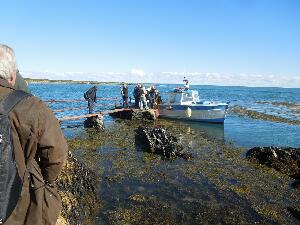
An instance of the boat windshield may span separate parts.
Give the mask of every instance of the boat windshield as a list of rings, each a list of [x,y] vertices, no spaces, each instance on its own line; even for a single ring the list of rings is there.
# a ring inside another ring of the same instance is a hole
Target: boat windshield
[[[195,101],[199,101],[199,94],[198,93],[194,93],[194,99]]]
[[[183,94],[182,102],[188,102],[193,101],[193,96],[192,92],[187,92]]]
[[[176,103],[180,102],[181,94],[179,93],[171,93],[169,99],[169,103]]]

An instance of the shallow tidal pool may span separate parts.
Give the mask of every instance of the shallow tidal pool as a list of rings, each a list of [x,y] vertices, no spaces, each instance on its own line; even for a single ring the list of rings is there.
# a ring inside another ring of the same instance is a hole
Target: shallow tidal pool
[[[286,208],[289,206],[300,205],[299,193],[290,187],[291,178],[274,170],[248,162],[244,157],[246,149],[238,148],[216,139],[211,139],[198,129],[194,129],[184,123],[165,120],[158,120],[154,123],[144,123],[145,126],[162,126],[181,140],[185,151],[192,154],[192,159],[188,160],[181,159],[169,160],[164,159],[157,155],[143,151],[137,143],[138,138],[134,131],[141,123],[117,120],[101,132],[85,131],[76,137],[69,140],[69,145],[74,154],[90,168],[96,171],[99,181],[99,188],[100,210],[93,218],[94,224],[300,224],[297,220],[289,214]]]

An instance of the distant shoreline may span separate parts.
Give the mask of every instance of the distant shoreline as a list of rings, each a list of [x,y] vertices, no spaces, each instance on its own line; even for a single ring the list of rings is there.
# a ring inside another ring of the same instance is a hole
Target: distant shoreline
[[[40,79],[24,78],[28,83],[51,83],[62,84],[66,83],[81,84],[110,84],[119,85],[123,83],[124,82],[108,82],[90,81],[85,81],[67,80],[56,80],[44,79]],[[133,85],[135,83],[126,83],[129,85]]]
[[[183,84],[179,83],[165,83],[145,82],[135,82],[137,83],[132,82],[128,83],[129,82],[116,82],[110,81],[112,82],[96,81],[88,81],[68,80],[58,80],[44,79],[24,78],[28,83],[44,83],[63,84],[67,83],[78,84],[91,84],[98,85],[102,84],[115,85],[122,85],[120,84],[125,83],[128,85],[136,85],[140,83],[141,85],[141,83],[145,85],[156,85],[160,84],[165,85],[176,85],[180,86]],[[190,86],[192,86],[196,85],[205,86],[227,87],[233,87],[252,88],[273,88],[292,89],[300,89],[300,87],[290,87],[270,86],[253,86],[233,85],[228,85],[208,84],[194,84]]]

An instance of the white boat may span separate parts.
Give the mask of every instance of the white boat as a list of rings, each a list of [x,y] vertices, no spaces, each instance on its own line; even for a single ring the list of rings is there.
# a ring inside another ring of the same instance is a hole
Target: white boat
[[[159,116],[167,118],[184,120],[204,122],[217,123],[224,123],[226,116],[228,108],[228,103],[221,103],[210,101],[200,101],[198,91],[194,90],[176,89],[170,93],[169,99],[166,102],[159,105]]]

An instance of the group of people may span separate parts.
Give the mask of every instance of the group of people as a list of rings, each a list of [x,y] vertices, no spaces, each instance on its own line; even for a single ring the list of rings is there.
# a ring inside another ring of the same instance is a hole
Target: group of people
[[[134,89],[133,93],[134,101],[134,108],[141,109],[147,109],[149,108],[154,109],[159,103],[160,99],[160,95],[158,91],[155,87],[156,86],[152,86],[146,89],[144,85],[142,84],[138,84]],[[123,108],[128,108],[130,103],[131,106],[131,97],[129,97],[127,84],[123,83],[121,87],[122,104]],[[130,100],[128,103],[128,97]]]
[[[154,109],[161,101],[160,93],[159,92],[155,87],[156,86],[150,86],[150,87],[146,89],[144,85],[140,84],[138,84],[134,89],[133,94],[135,102],[134,107],[134,108],[141,109],[150,109],[148,108]],[[96,95],[97,91],[97,87],[93,86],[83,94],[85,99],[88,103],[89,114],[93,114],[93,107],[95,102],[96,104],[97,97]],[[120,87],[122,99],[122,107],[125,108],[129,108],[131,105],[131,97],[129,97],[128,85],[124,82]],[[129,101],[127,100],[130,99]]]
[[[144,109],[149,109],[147,108],[155,109],[157,106],[161,101],[160,95],[159,91],[154,87],[156,86],[150,86],[147,90],[143,84],[138,84],[134,89],[133,94],[135,101],[135,108]]]

